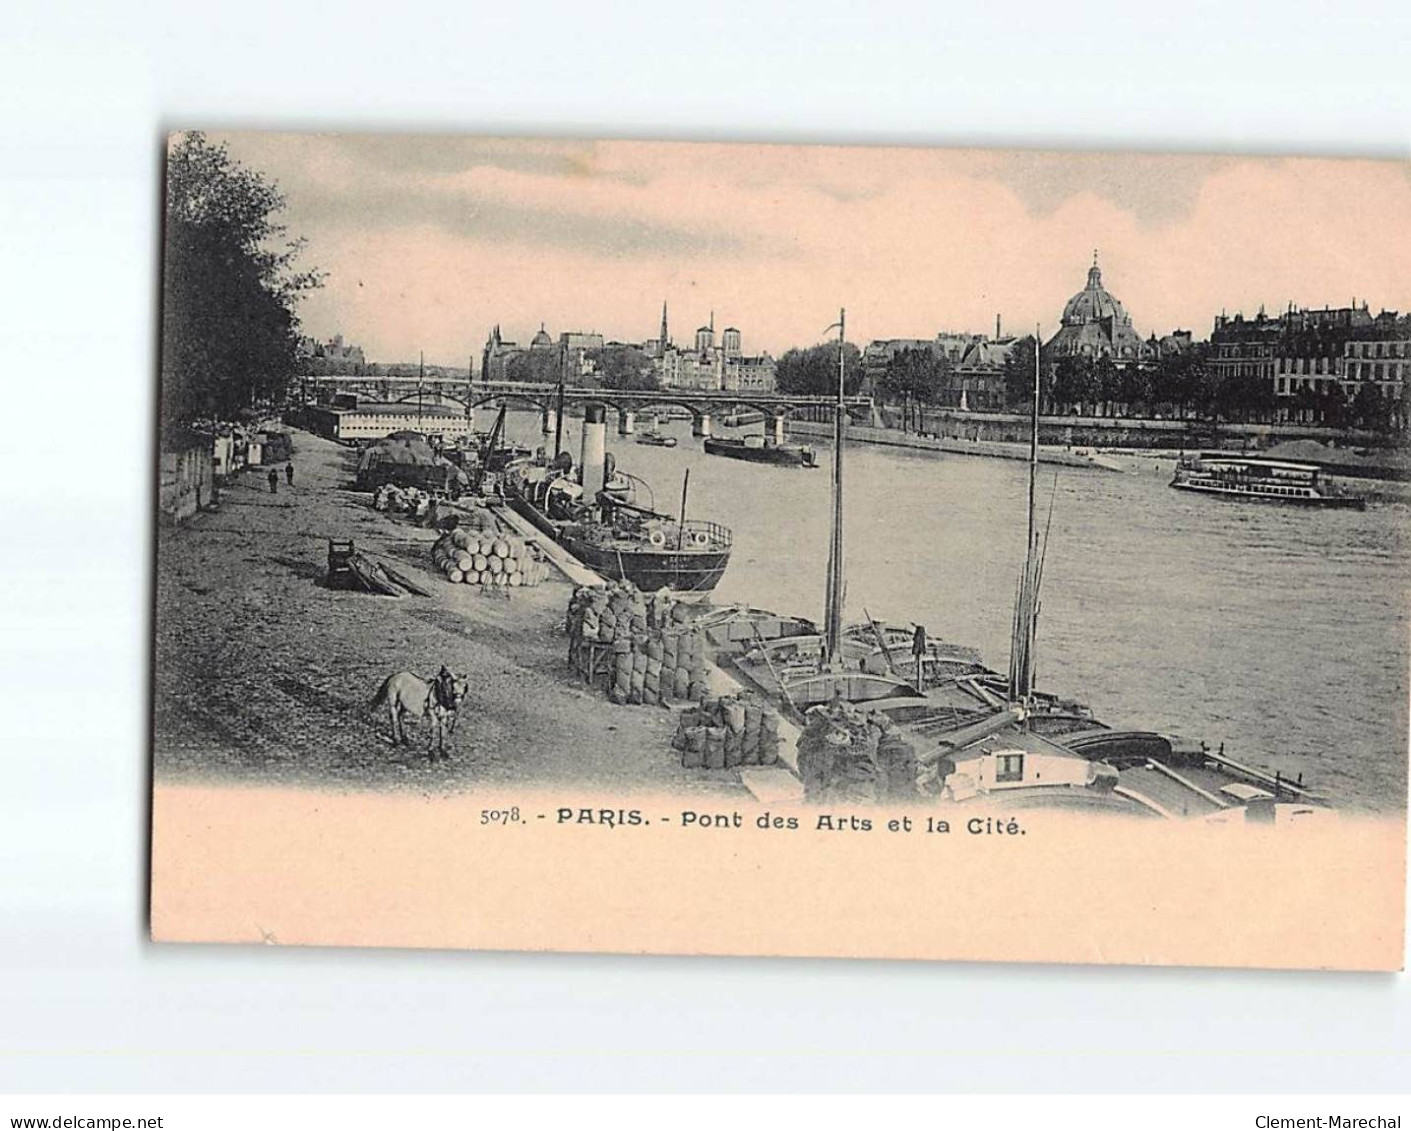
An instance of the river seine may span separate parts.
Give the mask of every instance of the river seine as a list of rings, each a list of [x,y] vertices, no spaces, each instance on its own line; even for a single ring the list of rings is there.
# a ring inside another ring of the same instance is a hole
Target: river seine
[[[1087,703],[1104,722],[1201,738],[1231,756],[1309,782],[1348,807],[1389,812],[1405,809],[1407,783],[1408,534],[1411,505],[1371,502],[1366,511],[1314,511],[1190,496],[1168,488],[1170,465],[1135,461],[1130,472],[1041,467],[1038,488],[1040,532],[1052,511],[1038,634],[1038,685]],[[925,625],[931,635],[978,648],[991,668],[1006,669],[1011,610],[1024,550],[1027,464],[1002,459],[922,453],[852,443],[845,454],[846,616]],[[688,516],[720,521],[734,530],[734,553],[714,599],[821,619],[829,523],[829,451],[820,444],[818,470],[774,468],[705,455],[685,420],[662,427],[679,440],[676,449],[650,447],[618,435],[610,412],[608,445],[621,467],[652,485],[658,510],[678,511],[684,471],[690,469]],[[522,443],[543,444],[537,416],[512,412],[509,433]],[[580,421],[568,420],[563,443],[577,458]]]

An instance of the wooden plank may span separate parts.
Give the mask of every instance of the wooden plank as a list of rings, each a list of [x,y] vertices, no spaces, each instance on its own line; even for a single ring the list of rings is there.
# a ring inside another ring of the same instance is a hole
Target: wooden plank
[[[602,587],[606,585],[605,579],[584,565],[561,546],[550,538],[513,510],[507,507],[496,511],[496,517],[514,528],[518,534],[537,545],[548,560],[573,584],[580,586]]]

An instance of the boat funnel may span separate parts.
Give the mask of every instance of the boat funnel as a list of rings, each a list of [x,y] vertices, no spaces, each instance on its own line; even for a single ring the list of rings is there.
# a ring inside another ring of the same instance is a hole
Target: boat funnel
[[[580,482],[586,494],[591,498],[603,487],[605,465],[606,407],[600,403],[590,403],[585,407],[580,462]]]

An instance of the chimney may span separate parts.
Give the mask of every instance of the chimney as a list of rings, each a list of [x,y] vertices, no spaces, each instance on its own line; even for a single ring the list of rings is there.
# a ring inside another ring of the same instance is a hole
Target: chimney
[[[1002,336],[1001,319],[1001,314],[997,312],[996,321],[995,337],[996,341],[1000,340]]]
[[[591,403],[586,406],[581,441],[580,468],[580,482],[586,496],[590,503],[605,484],[605,406],[600,403]]]

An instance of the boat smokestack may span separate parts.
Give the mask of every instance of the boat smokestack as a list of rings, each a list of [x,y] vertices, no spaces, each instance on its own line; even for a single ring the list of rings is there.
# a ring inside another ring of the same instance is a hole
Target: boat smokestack
[[[580,460],[581,485],[588,496],[594,496],[604,485],[606,420],[606,407],[600,403],[590,403],[586,406],[583,427]]]

